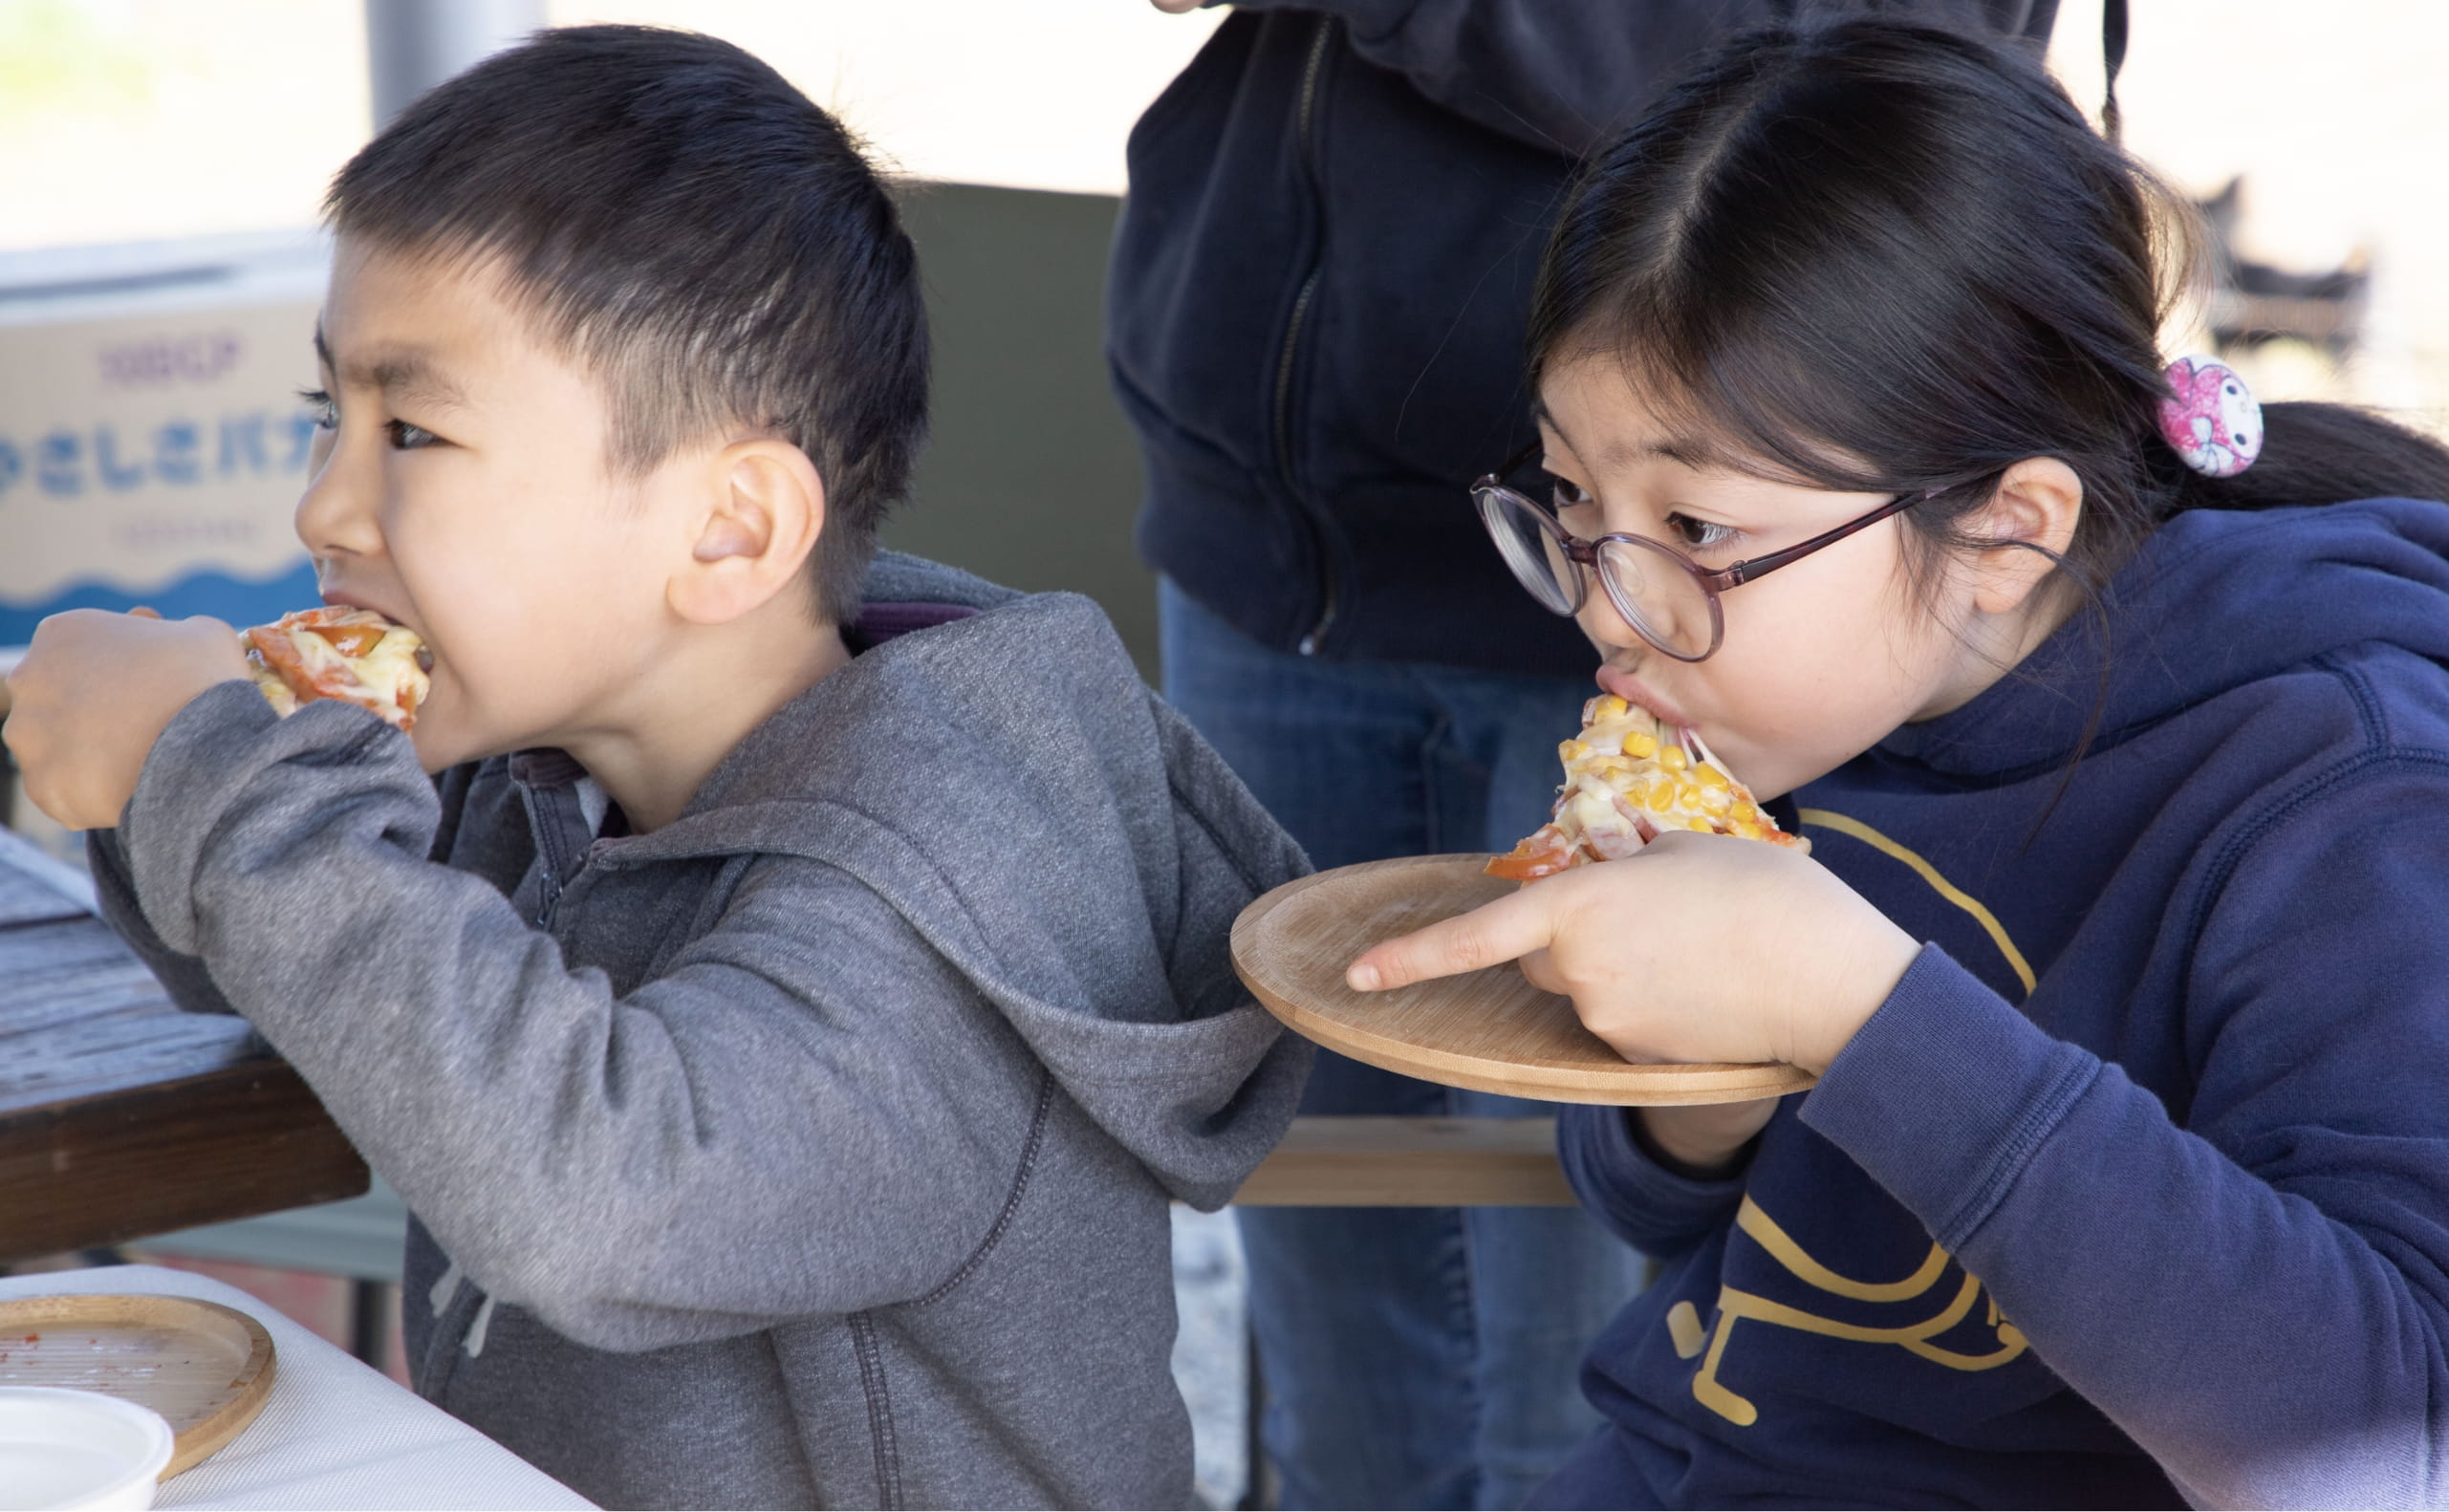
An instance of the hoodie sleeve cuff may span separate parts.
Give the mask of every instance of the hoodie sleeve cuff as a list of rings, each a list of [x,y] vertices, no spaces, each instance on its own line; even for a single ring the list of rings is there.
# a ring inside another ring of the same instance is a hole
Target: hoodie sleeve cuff
[[[1802,1120],[1851,1156],[1925,1223],[1941,1246],[1954,1251],[1989,1217],[2035,1152],[2102,1069],[2097,1056],[2051,1037],[1934,945],[1927,945],[1879,1008],[1830,1066],[1799,1110]]]
[[[1670,1169],[1649,1154],[1633,1129],[1634,1110],[1611,1106],[1570,1106],[1560,1111],[1558,1121],[1559,1156],[1577,1198],[1619,1238],[1647,1253],[1665,1253],[1698,1241],[1741,1200],[1749,1162],[1719,1178],[1693,1177]]]
[[[315,701],[283,720],[249,681],[232,679],[203,691],[173,718],[146,756],[135,792],[121,816],[117,835],[132,889],[145,920],[166,948],[183,955],[202,954],[202,934],[196,892],[207,844],[235,810],[265,806],[249,803],[250,788],[272,768],[337,767],[396,733],[376,717],[336,701]],[[287,808],[335,801],[338,795],[327,775],[321,782],[290,782]],[[414,768],[414,754],[401,740],[389,755]]]

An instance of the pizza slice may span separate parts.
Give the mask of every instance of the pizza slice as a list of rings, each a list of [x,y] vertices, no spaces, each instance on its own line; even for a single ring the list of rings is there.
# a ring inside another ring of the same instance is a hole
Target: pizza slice
[[[1691,729],[1666,727],[1655,716],[1613,694],[1603,694],[1585,704],[1581,734],[1558,746],[1566,777],[1550,823],[1488,863],[1486,873],[1526,882],[1590,862],[1630,856],[1660,832],[1680,828],[1793,846],[1797,837],[1785,833]]]
[[[303,702],[333,698],[363,706],[404,731],[412,729],[418,709],[428,690],[433,658],[416,633],[372,611],[333,606],[288,614],[273,625],[249,628],[241,637],[252,679],[278,714],[286,716]]]

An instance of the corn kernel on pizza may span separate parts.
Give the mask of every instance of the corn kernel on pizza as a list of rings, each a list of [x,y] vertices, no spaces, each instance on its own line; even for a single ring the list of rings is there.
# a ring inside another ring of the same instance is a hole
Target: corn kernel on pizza
[[[372,611],[333,606],[289,614],[272,625],[250,628],[240,636],[252,679],[278,714],[285,716],[306,702],[328,698],[357,703],[406,731],[413,727],[417,710],[429,689],[432,656],[416,633]]]
[[[1666,727],[1655,716],[1613,694],[1602,694],[1585,704],[1581,733],[1558,746],[1566,777],[1550,823],[1485,866],[1488,874],[1518,880],[1537,879],[1581,864],[1631,855],[1662,832],[1691,830],[1792,846],[1796,837],[1784,832],[1691,729]]]

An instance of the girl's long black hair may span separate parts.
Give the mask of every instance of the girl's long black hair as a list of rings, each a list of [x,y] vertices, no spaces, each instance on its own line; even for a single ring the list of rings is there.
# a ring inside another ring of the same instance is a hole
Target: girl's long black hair
[[[1705,58],[1645,119],[1585,166],[1550,236],[1529,322],[1530,376],[1589,355],[1615,356],[1645,397],[1763,472],[1842,491],[1943,490],[1903,516],[1918,570],[1946,548],[1984,544],[1962,529],[2010,464],[2038,455],[2062,459],[2083,481],[2085,508],[2061,566],[2094,592],[2162,521],[2188,508],[2245,509],[2389,495],[2449,499],[2449,449],[2376,416],[2338,404],[2268,403],[2263,455],[2247,472],[2221,481],[2190,472],[2158,435],[2156,408],[2167,393],[2157,334],[2195,268],[2186,207],[2146,170],[2099,135],[2031,54],[1924,24],[1877,18],[1746,33]]]

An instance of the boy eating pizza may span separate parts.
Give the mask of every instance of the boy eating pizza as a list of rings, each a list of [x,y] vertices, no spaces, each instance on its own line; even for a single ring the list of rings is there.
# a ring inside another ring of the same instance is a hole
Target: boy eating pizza
[[[426,685],[408,732],[342,699],[268,702],[228,625],[79,612],[46,620],[15,679],[8,739],[38,805],[88,829],[107,910],[187,1007],[242,1013],[293,1064],[409,1208],[407,1341],[420,1392],[606,1505],[1184,1504],[1191,1489],[1188,1421],[1172,1382],[1168,1199],[1221,1204],[1283,1131],[1305,1063],[1231,978],[1225,933],[1244,902],[1303,868],[1299,853],[1182,723],[1146,692],[1100,614],[1072,595],[1025,596],[873,547],[878,514],[903,490],[925,417],[926,341],[913,253],[883,186],[837,125],[761,63],[725,43],[683,32],[609,26],[547,32],[429,93],[344,168],[327,204],[337,250],[317,338],[323,430],[297,519],[328,604],[376,613],[422,637]]]

